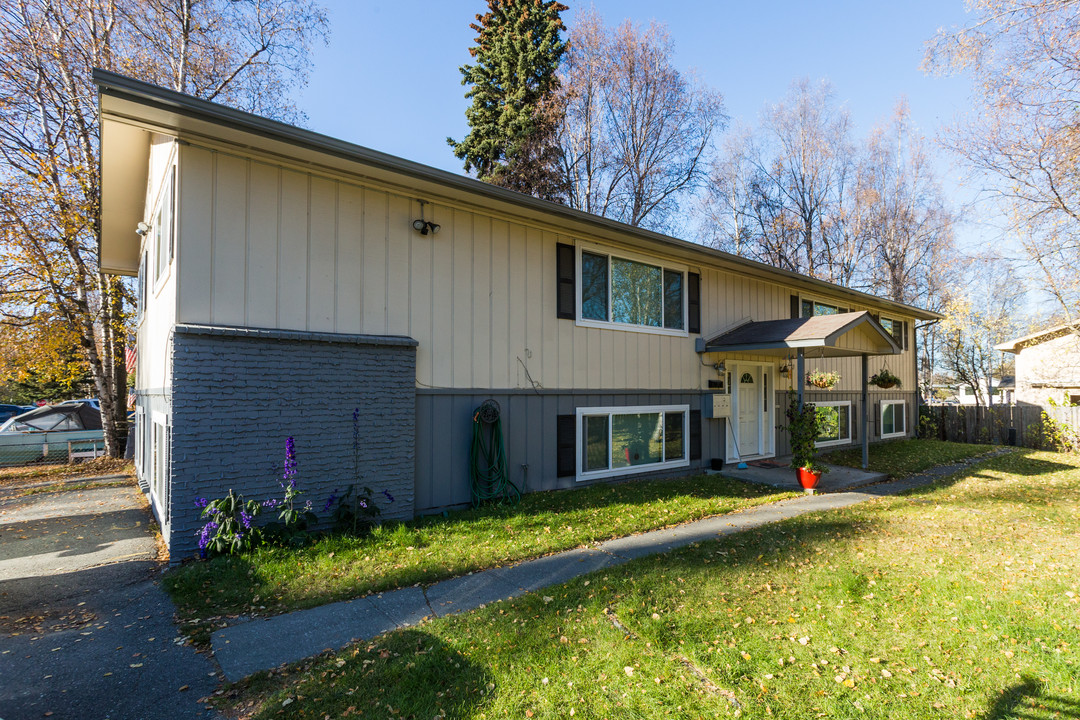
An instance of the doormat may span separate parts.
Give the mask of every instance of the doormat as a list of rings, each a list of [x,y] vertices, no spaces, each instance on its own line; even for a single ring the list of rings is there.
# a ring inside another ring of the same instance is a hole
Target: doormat
[[[782,468],[787,466],[785,464],[766,459],[764,460],[758,460],[747,463],[756,467],[772,469],[775,468]]]

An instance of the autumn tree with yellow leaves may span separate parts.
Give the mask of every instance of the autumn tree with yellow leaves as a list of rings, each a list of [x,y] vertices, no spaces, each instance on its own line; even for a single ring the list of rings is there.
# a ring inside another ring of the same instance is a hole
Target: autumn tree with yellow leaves
[[[29,345],[66,334],[88,369],[101,403],[107,452],[115,456],[122,451],[126,420],[127,378],[124,357],[133,299],[122,279],[101,273],[98,262],[99,144],[96,91],[90,79],[93,67],[115,71],[193,95],[273,117],[295,121],[301,116],[288,100],[290,90],[306,81],[312,43],[325,40],[328,28],[324,10],[311,0],[8,0],[0,6],[0,323],[18,330],[7,335]]]

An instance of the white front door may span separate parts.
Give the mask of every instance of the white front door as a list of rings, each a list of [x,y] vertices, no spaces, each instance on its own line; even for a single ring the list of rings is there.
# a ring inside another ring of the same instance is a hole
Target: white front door
[[[762,454],[760,439],[761,434],[762,406],[761,368],[754,366],[740,366],[737,372],[736,384],[738,389],[738,448],[740,456],[753,456]]]

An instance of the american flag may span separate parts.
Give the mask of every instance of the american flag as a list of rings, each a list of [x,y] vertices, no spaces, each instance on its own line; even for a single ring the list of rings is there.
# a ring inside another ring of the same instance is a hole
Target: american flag
[[[131,374],[135,369],[137,358],[137,348],[128,345],[125,350],[125,360],[127,372]]]

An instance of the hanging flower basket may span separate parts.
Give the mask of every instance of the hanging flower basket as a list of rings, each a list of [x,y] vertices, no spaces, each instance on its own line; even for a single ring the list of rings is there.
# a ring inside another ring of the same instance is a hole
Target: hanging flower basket
[[[813,370],[806,374],[806,383],[821,389],[831,390],[840,380],[840,376],[838,372],[828,371]]]
[[[901,379],[892,374],[887,368],[884,368],[876,374],[872,376],[868,379],[869,384],[873,385],[882,389],[889,389],[895,387],[902,387]]]

